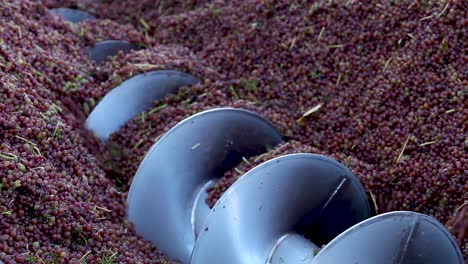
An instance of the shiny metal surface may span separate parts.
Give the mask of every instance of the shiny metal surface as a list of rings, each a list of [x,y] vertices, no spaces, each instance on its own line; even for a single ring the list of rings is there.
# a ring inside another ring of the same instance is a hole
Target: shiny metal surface
[[[126,53],[131,52],[129,51],[138,49],[137,45],[134,44],[127,41],[117,40],[107,40],[96,43],[92,46],[86,48],[90,57],[95,63],[100,64],[107,61],[111,57],[117,55],[119,51]]]
[[[205,220],[211,210],[206,202],[208,195],[207,190],[215,184],[216,180],[210,180],[199,189],[201,190],[196,191],[197,193],[192,210],[191,221],[195,238],[197,240],[198,235],[201,231]]]
[[[329,243],[326,247],[322,249],[312,262],[314,264],[355,263],[364,264],[442,264],[440,263],[460,264],[464,263],[462,254],[456,242],[450,233],[440,222],[429,216],[413,212],[401,211],[396,211],[379,215],[362,222],[349,229]]]
[[[199,81],[193,76],[182,72],[170,70],[159,70],[135,76],[122,83],[107,93],[92,111],[88,117],[85,124],[86,128],[93,132],[95,136],[105,142],[111,133],[116,131],[128,121],[152,105],[153,102],[161,99],[171,93],[176,93],[180,87],[194,84]]]
[[[190,263],[197,264],[223,263],[228,264],[265,264],[271,257],[271,253],[279,238],[288,233],[308,234],[310,241],[317,245],[322,245],[327,243],[346,229],[371,216],[371,209],[363,187],[355,176],[344,166],[332,159],[320,155],[300,153],[288,155],[273,159],[258,166],[248,172],[230,187],[218,201],[206,219],[204,227],[197,240]],[[314,247],[311,243],[310,248],[312,254]],[[283,250],[277,253],[287,252]]]
[[[281,237],[275,244],[272,251],[269,256],[266,263],[273,264],[296,263],[309,263],[319,251],[319,247],[303,236],[296,233],[290,233],[292,234],[287,234]]]
[[[93,15],[85,11],[75,9],[67,8],[57,8],[53,9],[50,9],[49,12],[50,14],[55,15],[61,16],[63,19],[73,23],[78,23],[88,19],[93,19],[97,18]]]
[[[250,157],[264,152],[268,146],[274,146],[282,142],[282,137],[275,127],[267,121],[254,113],[240,109],[228,108],[222,108],[202,112],[186,119],[167,132],[148,152],[141,164],[133,180],[128,197],[128,220],[135,224],[136,230],[172,259],[188,264],[195,241],[194,228],[192,218],[193,206],[198,195],[203,186],[213,179],[221,176],[227,171],[242,161],[242,157]]]

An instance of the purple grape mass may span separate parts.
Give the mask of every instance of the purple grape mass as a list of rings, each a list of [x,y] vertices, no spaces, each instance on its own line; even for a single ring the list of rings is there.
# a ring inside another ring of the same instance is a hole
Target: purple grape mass
[[[284,154],[300,152],[318,153],[333,157],[350,168],[361,180],[378,213],[399,210],[412,210],[433,216],[448,227],[457,240],[466,258],[468,254],[468,136],[468,67],[468,2],[459,0],[441,1],[308,1],[264,0],[114,1],[2,0],[0,5],[0,259],[5,263],[173,263],[152,245],[137,235],[125,218],[126,196],[133,176],[148,149],[169,129],[183,119],[203,110],[227,106],[247,109],[262,115],[280,129],[287,139],[283,144],[260,156],[248,159],[224,175],[210,191],[207,202],[211,207],[224,191],[245,172],[264,161]],[[107,92],[131,76],[159,69],[178,69],[200,78],[200,82],[158,102],[112,135],[106,144],[99,144],[83,127],[86,116]],[[128,40],[144,48],[125,54],[121,53],[102,65],[95,65],[87,56],[85,47],[106,39]],[[48,8],[73,7],[93,13],[98,18],[73,24],[48,13]]]

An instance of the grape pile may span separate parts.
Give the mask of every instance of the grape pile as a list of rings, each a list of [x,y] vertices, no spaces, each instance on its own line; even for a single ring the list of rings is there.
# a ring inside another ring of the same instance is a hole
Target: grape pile
[[[210,192],[208,202],[211,206],[235,180],[255,165],[277,156],[297,152],[318,153],[333,157],[349,167],[362,181],[379,213],[396,210],[411,210],[431,215],[446,225],[457,239],[466,258],[468,254],[468,136],[468,66],[468,1],[439,1],[288,1],[284,0],[184,1],[109,1],[7,0],[0,3],[0,260],[6,263],[166,263],[171,262],[137,234],[125,219],[125,200],[131,180],[146,152],[162,134],[184,118],[206,109],[230,106],[251,110],[270,120],[285,136],[284,144],[259,157],[253,157],[227,173]],[[156,69],[177,69],[199,77],[200,83],[155,103],[146,115],[137,116],[111,137],[106,146],[96,145],[83,129],[84,119],[104,94],[131,76]],[[94,65],[87,57],[84,47],[106,39],[129,40],[143,49],[117,55],[104,65]],[[72,24],[47,13],[48,7],[77,7],[95,14],[99,19]]]

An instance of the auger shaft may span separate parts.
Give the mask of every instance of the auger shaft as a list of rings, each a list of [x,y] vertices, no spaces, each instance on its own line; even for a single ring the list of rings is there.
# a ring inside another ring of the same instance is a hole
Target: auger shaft
[[[273,246],[270,254],[266,262],[268,264],[282,264],[287,263],[296,264],[303,264],[306,260],[310,261],[319,251],[319,247],[303,236],[296,233],[287,233],[279,238]],[[206,199],[208,195],[207,190],[214,185],[215,181],[212,180],[202,185],[196,195],[192,212],[192,223],[195,239],[196,239],[203,228],[203,225],[211,210],[207,204]]]
[[[266,263],[271,264],[282,264],[286,263],[297,264],[309,263],[314,257],[318,252],[320,248],[316,245],[304,237],[296,233],[288,233],[279,238],[273,247],[269,257]]]

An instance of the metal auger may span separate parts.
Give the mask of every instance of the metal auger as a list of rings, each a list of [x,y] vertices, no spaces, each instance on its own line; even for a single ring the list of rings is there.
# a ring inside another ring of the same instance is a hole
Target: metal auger
[[[136,44],[123,40],[106,40],[95,43],[94,45],[86,47],[86,50],[88,53],[89,58],[97,64],[100,64],[107,61],[111,57],[117,55],[121,51],[125,54],[133,50],[137,50],[139,48]],[[51,10],[50,8],[49,13],[55,16],[60,16],[65,20],[71,23],[79,23],[88,20],[92,19],[96,19],[96,17],[88,12],[76,9],[68,8],[56,8]]]
[[[439,222],[435,219],[426,215],[418,213],[405,211],[396,211],[379,215],[364,221],[354,226],[338,236],[319,252],[311,264],[344,263],[349,263],[372,264],[376,263],[389,264],[428,264],[447,263],[460,264],[464,263],[462,254],[455,240],[448,230]]]
[[[246,263],[277,264],[281,263],[300,264],[304,263],[317,264],[356,263],[369,264],[380,263],[387,264],[421,263],[429,264],[446,263],[463,264],[463,258],[455,240],[444,226],[431,217],[413,212],[391,212],[370,218],[370,209],[363,189],[358,180],[345,167],[333,160],[319,155],[309,154],[292,154],[273,159],[258,166],[245,174],[224,193],[207,217],[194,248],[190,264],[215,263]],[[323,249],[319,250],[320,245],[326,245]]]
[[[189,74],[174,70],[159,70],[137,75],[127,80],[110,91],[103,98],[90,114],[87,119],[85,124],[86,128],[95,134],[95,136],[103,142],[106,141],[110,134],[114,133],[129,120],[149,107],[155,101],[159,100],[172,93],[176,93],[181,86],[191,86],[199,81],[197,78]],[[125,53],[138,49],[138,46],[130,42],[121,40],[106,40],[97,43],[92,46],[86,47],[89,56],[95,63],[100,64],[104,62],[121,51]],[[96,19],[93,15],[81,10],[66,8],[58,8],[49,10],[52,15],[57,15],[72,23],[78,23],[88,19]]]
[[[300,264],[305,263],[324,264],[347,263],[434,263],[463,263],[461,252],[452,236],[441,224],[431,217],[411,212],[393,212],[372,217],[372,211],[363,187],[349,169],[332,159],[321,155],[301,153],[282,156],[268,161],[247,172],[224,193],[211,210],[206,204],[207,190],[217,178],[241,162],[242,158],[260,154],[269,146],[277,145],[281,140],[281,135],[270,123],[253,113],[239,109],[222,108],[202,112],[186,119],[171,129],[148,151],[135,176],[128,195],[128,220],[135,224],[136,231],[173,259],[185,264],[246,263],[276,264],[283,263]]]
[[[128,204],[128,220],[134,224],[137,232],[150,241],[170,257],[183,263],[189,263],[193,248],[204,221],[210,210],[205,202],[206,190],[214,181],[242,161],[243,157],[251,157],[265,152],[269,146],[274,146],[282,142],[282,137],[275,127],[267,121],[254,113],[245,110],[230,108],[221,108],[202,112],[184,120],[170,130],[153,145],[140,165],[131,185],[127,200]]]
[[[182,72],[171,70],[159,70],[135,76],[122,83],[107,93],[92,111],[88,117],[85,124],[86,128],[93,132],[95,136],[102,141],[106,141],[110,134],[115,132],[129,120],[149,107],[153,102],[161,99],[170,94],[177,93],[180,87],[193,85],[198,82],[198,79],[191,75]]]
[[[138,46],[132,43],[127,41],[117,40],[107,40],[96,43],[92,46],[86,48],[90,57],[96,64],[100,64],[105,62],[109,60],[113,56],[117,55],[121,50],[125,54],[133,50],[137,50]]]
[[[258,155],[282,142],[282,135],[271,123],[254,113],[242,109],[219,108],[202,112],[185,119],[170,130],[153,145],[138,168],[128,195],[128,220],[135,225],[136,231],[171,258],[186,264],[281,264],[335,264],[340,263],[381,264],[415,264],[464,263],[460,249],[450,232],[434,218],[419,213],[404,211],[390,212],[374,216],[363,187],[356,176],[347,168],[333,159],[320,155],[305,153],[290,154],[269,160],[247,172],[226,191],[211,210],[206,203],[207,190],[219,178],[246,158]],[[198,79],[186,73],[170,70],[161,70],[138,75],[124,82],[105,95],[86,120],[86,126],[103,142],[133,117],[170,93],[176,93],[179,88],[197,83]],[[90,58],[98,65],[121,51],[126,53],[139,48],[126,40],[104,40],[86,48]],[[58,8],[48,11],[72,23],[78,23],[96,17],[88,12],[67,8]]]
[[[320,246],[328,242],[350,227],[370,217],[372,213],[365,191],[357,178],[344,166],[332,159],[320,155],[299,153],[279,157],[268,161],[247,172],[222,195],[207,217],[196,243],[190,263],[194,264],[209,263],[303,263],[310,263]]]
[[[55,9],[50,9],[49,12],[50,14],[62,17],[63,19],[72,23],[79,23],[86,20],[91,19],[95,19],[97,18],[93,15],[85,11],[76,9],[68,8],[53,8]]]

